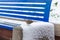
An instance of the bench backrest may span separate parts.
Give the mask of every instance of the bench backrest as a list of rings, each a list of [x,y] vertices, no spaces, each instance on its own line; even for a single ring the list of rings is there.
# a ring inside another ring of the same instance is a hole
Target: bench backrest
[[[13,19],[17,18],[18,19],[22,18],[22,19],[35,20],[48,22],[49,18],[50,9],[51,3],[52,0],[0,0],[0,17],[13,18]]]

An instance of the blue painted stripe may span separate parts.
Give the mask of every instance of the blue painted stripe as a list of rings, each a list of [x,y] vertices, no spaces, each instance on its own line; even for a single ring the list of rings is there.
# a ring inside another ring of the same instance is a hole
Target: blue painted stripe
[[[34,11],[46,11],[43,9],[35,9],[27,8],[29,9],[25,8],[14,8],[4,7],[0,7],[1,9],[5,9],[16,10],[23,10]]]
[[[29,13],[19,12],[15,12],[11,11],[13,12],[9,11],[1,11],[0,9],[0,12],[10,13],[13,14],[23,14],[28,15],[39,16],[44,16],[44,14],[34,13]],[[0,13],[1,14],[3,13]]]
[[[3,28],[9,30],[14,30],[12,29],[14,28],[10,27],[4,25],[0,25],[0,28]]]
[[[11,17],[20,18],[27,19],[34,20],[38,20],[39,22],[39,19],[40,19],[42,22],[43,18],[38,18],[31,17],[21,16],[9,15],[4,14],[0,14],[0,16],[4,16]]]
[[[45,7],[47,5],[34,5],[26,4],[28,5],[20,4],[0,4],[0,5],[11,6],[25,6],[36,7]]]

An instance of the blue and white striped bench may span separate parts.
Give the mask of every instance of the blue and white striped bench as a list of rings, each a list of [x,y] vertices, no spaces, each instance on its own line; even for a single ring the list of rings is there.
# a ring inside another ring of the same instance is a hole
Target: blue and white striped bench
[[[21,19],[19,18],[31,20],[46,21],[46,23],[49,19],[49,14],[50,10],[51,0],[33,0],[35,1],[31,0],[0,0],[0,17],[3,17],[17,19],[15,18]]]
[[[0,0],[0,17],[9,18],[14,19],[18,19],[19,21],[20,18],[25,19],[32,20],[43,21],[48,22],[49,18],[50,9],[51,3],[52,0]],[[0,26],[1,26],[1,25],[0,24]]]

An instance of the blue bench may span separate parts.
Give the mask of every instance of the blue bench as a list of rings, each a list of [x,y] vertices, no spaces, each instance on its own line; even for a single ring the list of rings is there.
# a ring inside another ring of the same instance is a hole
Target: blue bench
[[[52,0],[0,0],[0,17],[12,18],[13,19],[18,19],[22,18],[23,19],[32,20],[43,21],[48,22],[49,20],[49,16],[51,3]],[[1,26],[1,25],[0,24],[0,26]]]

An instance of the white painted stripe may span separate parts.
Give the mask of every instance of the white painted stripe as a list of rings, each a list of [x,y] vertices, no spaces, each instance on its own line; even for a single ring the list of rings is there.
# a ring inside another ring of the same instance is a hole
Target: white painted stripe
[[[8,27],[13,27],[13,26],[2,24],[0,24],[1,25]]]
[[[27,19],[21,18],[12,17],[4,16],[0,15],[0,18],[5,18],[15,20],[25,20]],[[5,21],[5,20],[4,19],[4,21]]]
[[[0,7],[4,7],[8,8],[6,7],[11,8],[27,8],[38,9],[45,9],[45,7],[35,7],[23,6],[10,6],[4,5],[0,5]]]
[[[0,4],[35,4],[39,5],[37,4],[42,5],[46,5],[46,3],[38,3],[34,2],[36,3],[32,2],[34,3],[30,2],[0,2]]]
[[[38,20],[28,19],[20,18],[10,17],[4,16],[0,16],[1,17],[5,18],[10,19],[22,21],[21,20],[23,21],[28,20],[36,21]],[[3,20],[6,21],[5,19]]]
[[[27,12],[32,13],[39,13],[44,14],[44,12],[34,11],[22,10],[17,10],[5,9],[1,9],[0,7],[0,10],[5,11],[9,11],[20,12],[25,12],[29,13]]]
[[[9,27],[14,26],[18,26],[18,24],[6,22],[0,22],[0,25],[9,26]]]
[[[19,18],[7,16],[1,16],[1,17],[13,19],[24,20],[26,19],[23,18]],[[43,16],[41,17],[33,17],[36,18],[45,18]],[[27,16],[26,15],[26,17],[27,17]]]
[[[0,12],[0,14],[4,14],[11,15],[22,16],[30,17],[39,18],[44,18],[44,16],[36,16],[30,15],[20,14],[16,14],[10,13]]]

